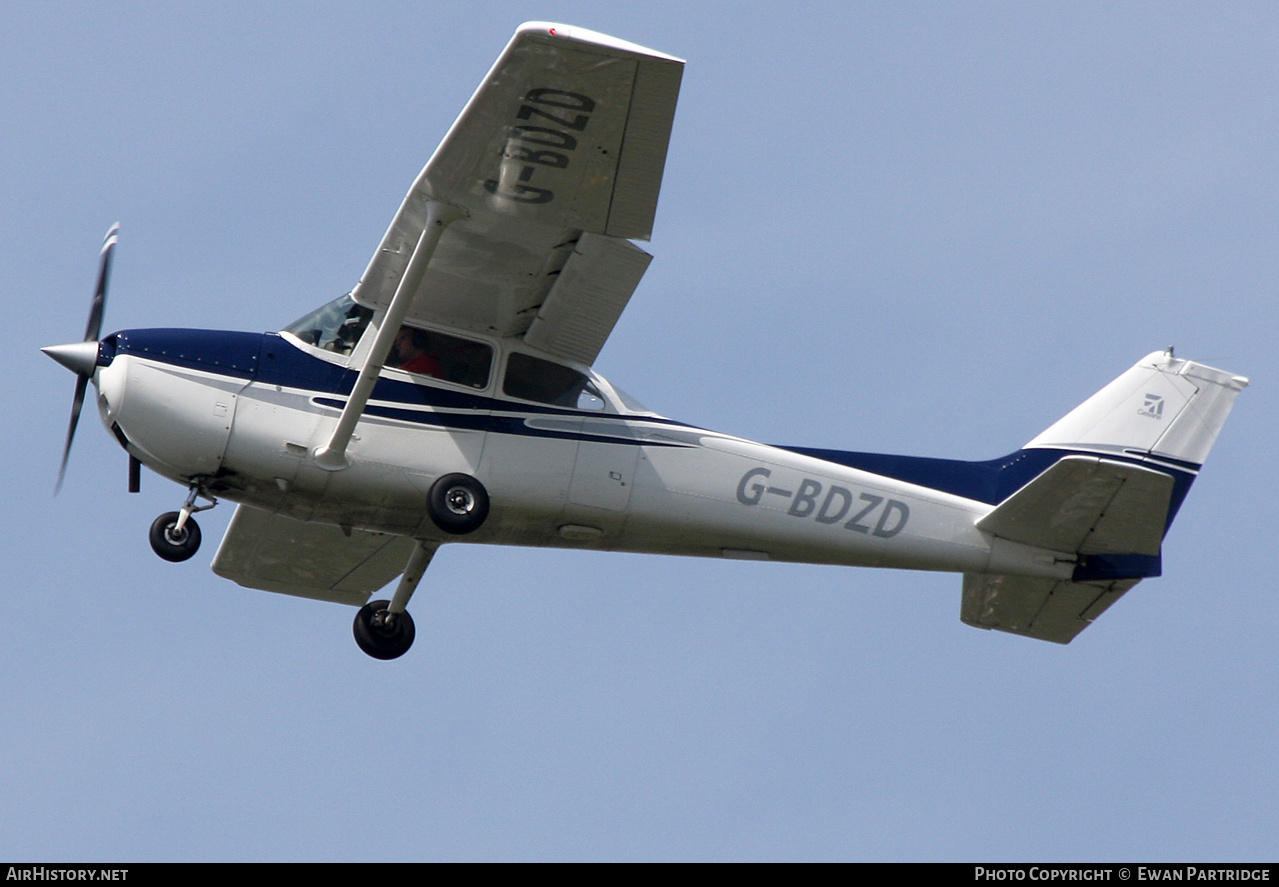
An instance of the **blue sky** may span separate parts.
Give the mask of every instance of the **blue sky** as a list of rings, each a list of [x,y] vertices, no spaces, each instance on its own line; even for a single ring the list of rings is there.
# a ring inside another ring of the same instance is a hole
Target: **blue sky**
[[[1268,4],[791,4],[633,5],[417,2],[344,4],[10,3],[0,13],[0,234],[11,331],[3,353],[5,594],[9,628],[0,653],[0,857],[61,860],[824,859],[869,860],[1274,860],[1279,821],[1277,597],[1268,546],[1275,543],[1274,401],[1279,175],[1278,9]],[[576,23],[688,59],[647,274],[596,368],[666,416],[769,442],[978,459],[1011,452],[1148,351],[1164,347],[1253,378],[1166,542],[1163,577],[1141,584],[1068,648],[961,625],[958,576],[466,546],[442,549],[413,601],[418,643],[403,660],[375,663],[353,646],[348,608],[239,588],[207,570],[231,506],[200,516],[208,545],[184,566],[160,562],[145,542],[152,517],[180,505],[182,490],[151,475],[128,496],[125,456],[87,412],[61,496],[51,497],[74,381],[37,350],[81,335],[103,231],[123,222],[105,327],[276,329],[354,285],[410,183],[517,24],[530,18]]]

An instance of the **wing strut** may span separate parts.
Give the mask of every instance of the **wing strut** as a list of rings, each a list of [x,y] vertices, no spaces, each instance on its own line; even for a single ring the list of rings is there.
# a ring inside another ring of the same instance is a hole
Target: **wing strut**
[[[349,464],[345,452],[358,421],[371,394],[378,377],[443,233],[448,225],[466,216],[462,209],[432,199],[426,204],[427,218],[408,264],[390,303],[357,380],[328,443],[314,452],[315,463],[324,470],[334,471],[346,468]]]

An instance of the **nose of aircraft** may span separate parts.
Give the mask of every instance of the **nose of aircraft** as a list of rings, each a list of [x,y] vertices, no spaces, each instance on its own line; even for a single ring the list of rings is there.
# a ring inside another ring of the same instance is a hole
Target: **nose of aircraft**
[[[99,343],[95,340],[43,347],[42,352],[77,375],[91,377],[95,369],[99,352]]]

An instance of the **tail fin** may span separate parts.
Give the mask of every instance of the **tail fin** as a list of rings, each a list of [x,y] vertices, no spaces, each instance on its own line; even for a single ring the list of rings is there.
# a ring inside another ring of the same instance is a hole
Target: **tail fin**
[[[1195,471],[1203,464],[1240,391],[1249,384],[1247,379],[1201,364],[1175,358],[1170,350],[1149,355],[1026,445],[1025,449],[1052,448],[1136,457]]]
[[[1173,356],[1170,350],[1149,355],[1026,445],[1023,451],[1047,451],[1048,467],[999,503],[976,526],[1000,538],[1077,555],[1078,564],[1069,582],[1004,575],[965,574],[960,618],[969,623],[1067,644],[1109,605],[1142,578],[1160,575],[1160,542],[1219,433],[1239,392],[1248,384],[1248,379]]]

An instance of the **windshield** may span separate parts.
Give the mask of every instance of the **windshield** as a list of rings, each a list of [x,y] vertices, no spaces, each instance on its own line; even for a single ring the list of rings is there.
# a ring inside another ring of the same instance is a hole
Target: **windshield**
[[[347,294],[306,315],[288,326],[283,330],[296,336],[304,342],[339,355],[349,355],[354,348],[373,314],[372,310],[359,305]]]

